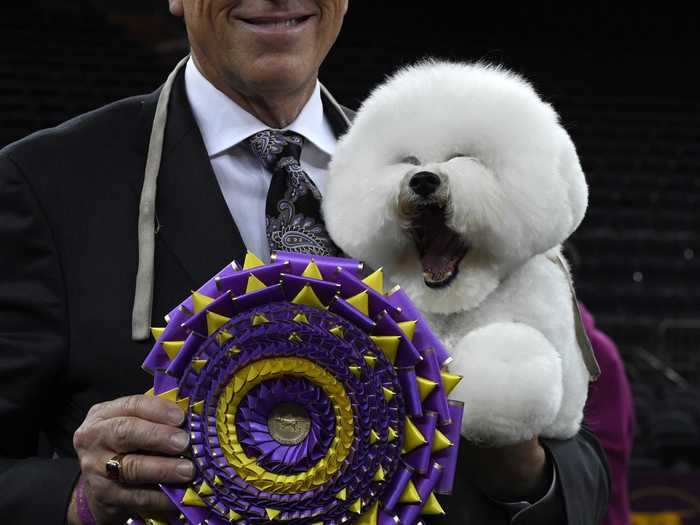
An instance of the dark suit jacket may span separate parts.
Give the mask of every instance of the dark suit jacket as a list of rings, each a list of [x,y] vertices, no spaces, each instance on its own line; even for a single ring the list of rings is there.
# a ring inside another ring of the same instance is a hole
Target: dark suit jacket
[[[137,217],[149,134],[159,92],[120,101],[9,146],[0,152],[0,430],[0,513],[3,523],[61,525],[79,469],[71,439],[92,404],[129,394],[142,393],[151,386],[151,377],[139,369],[151,343],[131,341],[131,319],[137,262]],[[188,103],[181,74],[173,92],[158,183],[157,214],[160,227],[156,236],[153,320],[155,324],[191,290],[195,289],[231,260],[242,260],[245,248],[219,188]],[[558,469],[560,492],[553,507],[527,512],[519,523],[553,523],[545,514],[558,511],[563,503],[570,524],[594,524],[603,513],[609,488],[602,452],[592,435],[583,432],[573,440],[547,443]],[[508,523],[506,513],[470,485],[468,473],[461,474],[448,505],[448,516],[435,523]],[[56,459],[35,458],[40,431],[47,434]],[[344,120],[324,101],[327,116],[337,134],[344,132]]]

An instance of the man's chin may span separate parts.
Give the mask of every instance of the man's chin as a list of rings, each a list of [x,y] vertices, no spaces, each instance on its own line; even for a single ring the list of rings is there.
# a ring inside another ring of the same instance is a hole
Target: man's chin
[[[251,66],[245,77],[252,90],[251,96],[262,93],[268,95],[289,96],[305,94],[307,99],[315,86],[317,71],[306,57],[300,57],[292,52],[282,52],[276,53],[266,53],[260,56]]]
[[[225,93],[244,109],[273,128],[283,128],[295,120],[312,94],[316,84],[316,71],[305,74],[309,67],[301,63],[298,58],[287,55],[264,56],[258,61],[244,75],[229,78],[225,85],[231,92]]]

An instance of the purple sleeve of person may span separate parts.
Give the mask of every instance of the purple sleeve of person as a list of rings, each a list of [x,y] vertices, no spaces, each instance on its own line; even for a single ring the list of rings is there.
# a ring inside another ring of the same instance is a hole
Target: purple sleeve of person
[[[630,387],[621,357],[614,342],[596,327],[593,317],[583,305],[579,305],[584,326],[601,369],[601,375],[597,382],[591,384],[585,411],[585,423],[597,436],[606,453],[611,473],[612,491],[607,514],[600,525],[627,525],[631,524],[628,491],[628,469],[634,434],[634,411]]]

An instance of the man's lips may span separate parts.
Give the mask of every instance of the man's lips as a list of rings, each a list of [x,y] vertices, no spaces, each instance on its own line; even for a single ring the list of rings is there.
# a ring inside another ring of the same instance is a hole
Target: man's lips
[[[251,30],[266,32],[287,32],[302,29],[314,15],[306,13],[280,13],[278,14],[252,15],[238,15],[234,17],[248,26]]]

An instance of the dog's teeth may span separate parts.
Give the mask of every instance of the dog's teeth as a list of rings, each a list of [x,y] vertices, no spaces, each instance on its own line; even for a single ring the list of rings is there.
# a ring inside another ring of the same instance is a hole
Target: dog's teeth
[[[429,272],[423,272],[423,276],[426,281],[434,283],[444,282],[452,276],[453,272],[449,271],[450,272],[445,273],[442,278],[438,280],[434,276],[434,275]]]

